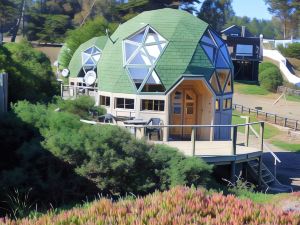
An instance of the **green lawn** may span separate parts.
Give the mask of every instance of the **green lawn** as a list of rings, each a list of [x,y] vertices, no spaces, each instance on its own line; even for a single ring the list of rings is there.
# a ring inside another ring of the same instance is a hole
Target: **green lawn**
[[[272,93],[267,90],[256,84],[252,83],[247,83],[235,82],[234,85],[235,92],[242,94],[251,95],[266,95]]]
[[[265,139],[269,139],[279,134],[280,134],[280,130],[273,126],[269,124],[265,123],[264,137]],[[241,124],[245,123],[245,119],[244,119],[239,116],[243,115],[238,112],[237,111],[233,111],[232,120],[232,124]],[[258,125],[253,125],[253,127],[258,134],[259,134],[260,126]],[[250,115],[250,120],[250,122],[257,122],[258,120],[252,115]],[[245,129],[244,127],[240,127],[239,126],[238,131],[244,133]],[[249,116],[249,115],[245,114],[243,114],[245,116]]]
[[[286,98],[289,102],[290,101],[300,102],[300,96],[291,95],[287,95]]]
[[[282,149],[294,152],[300,152],[300,144],[296,144],[284,142],[285,141],[276,140],[272,140],[271,143],[276,146]]]

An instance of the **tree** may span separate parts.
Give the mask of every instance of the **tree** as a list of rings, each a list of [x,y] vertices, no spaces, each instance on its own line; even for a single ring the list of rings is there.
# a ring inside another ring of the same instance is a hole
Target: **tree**
[[[219,31],[222,29],[229,19],[233,17],[235,13],[234,12],[231,4],[233,0],[205,0],[202,5],[199,14],[198,12],[198,17],[203,20],[210,24],[213,28]]]
[[[8,90],[9,102],[15,102],[19,100],[27,100],[31,102],[42,101],[46,101],[52,98],[56,94],[58,93],[58,86],[53,73],[50,62],[46,55],[32,48],[30,44],[26,42],[22,42],[20,43],[10,43],[0,46],[0,68],[7,72],[9,76],[9,84]]]
[[[2,34],[5,32],[9,31],[12,25],[15,21],[16,17],[15,18],[16,12],[15,4],[10,0],[1,0],[0,3],[0,43],[2,40]]]
[[[268,6],[268,11],[276,17],[277,17],[282,21],[283,27],[283,38],[286,39],[288,32],[288,27],[293,25],[293,16],[297,13],[296,7],[299,5],[298,0],[265,0],[265,2]],[[293,26],[289,29],[293,30]]]
[[[65,42],[68,49],[68,51],[63,51],[61,56],[60,54],[61,62],[63,67],[67,67],[74,53],[81,44],[85,42],[94,37],[106,35],[106,30],[108,29],[111,34],[117,27],[117,24],[111,23],[108,22],[105,18],[101,17],[98,17],[94,19],[89,21],[81,27],[74,30],[72,30],[67,33],[67,37]]]
[[[128,2],[123,4],[118,5],[117,9],[118,9],[120,15],[124,22],[124,18],[128,18],[127,14],[134,15],[135,15],[144,11],[149,10],[153,10],[157,9],[166,8],[167,7],[180,9],[185,10],[191,13],[196,12],[197,4],[201,4],[201,0],[163,0],[159,1],[155,0],[128,0]],[[128,17],[131,18],[132,16]]]

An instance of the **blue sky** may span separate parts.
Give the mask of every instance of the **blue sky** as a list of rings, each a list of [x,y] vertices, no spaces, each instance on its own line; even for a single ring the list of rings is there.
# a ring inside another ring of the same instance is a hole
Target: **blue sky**
[[[265,5],[264,0],[233,0],[232,5],[235,12],[237,16],[247,16],[251,18],[257,17],[255,18],[260,19],[266,19],[270,20],[272,17],[272,15],[268,12],[267,7],[267,5]],[[201,5],[200,3],[199,8]]]
[[[267,6],[265,5],[264,0],[233,0],[232,5],[235,12],[237,16],[247,16],[251,18],[257,17],[255,18],[259,19],[271,19],[272,17],[268,11],[267,10]]]

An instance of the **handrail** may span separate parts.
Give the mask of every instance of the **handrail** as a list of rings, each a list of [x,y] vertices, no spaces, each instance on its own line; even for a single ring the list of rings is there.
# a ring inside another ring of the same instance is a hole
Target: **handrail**
[[[210,127],[208,128],[217,127],[231,127],[229,128],[236,127],[241,127],[255,125],[264,123],[264,121],[257,121],[259,122],[254,122],[242,124],[230,125],[142,125],[128,124],[124,124],[125,127],[129,127],[144,128],[161,128],[168,127],[172,128],[181,127],[185,128],[186,127],[197,128]]]
[[[74,88],[89,89],[98,90],[98,88],[96,87],[80,86],[72,85],[61,85],[64,87],[68,87],[71,88],[69,87]]]
[[[275,159],[277,162],[281,163],[281,161],[273,151],[264,143],[264,147],[268,150]],[[249,126],[251,130],[254,134],[256,137],[257,138],[259,138],[259,136],[253,127],[251,125]]]

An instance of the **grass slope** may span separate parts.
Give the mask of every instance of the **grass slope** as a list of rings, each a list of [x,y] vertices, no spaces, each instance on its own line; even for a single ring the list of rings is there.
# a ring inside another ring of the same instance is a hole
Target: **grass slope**
[[[267,123],[265,123],[265,127],[264,136],[265,139],[269,139],[275,137],[275,136],[280,134],[280,130],[273,126]],[[245,119],[244,119],[239,116],[243,116],[243,114],[240,113],[236,111],[233,111],[232,120],[232,124],[241,124],[245,123]],[[250,115],[250,122],[256,122],[258,121],[255,116],[251,115]],[[258,126],[260,125],[253,125],[254,130],[259,134],[260,127]],[[240,127],[239,126],[238,131],[244,133],[245,130],[244,127]],[[249,116],[248,114],[245,114],[244,116]]]
[[[251,83],[253,84],[249,83],[235,82],[234,85],[235,92],[242,94],[251,95],[267,95],[271,93],[272,92],[270,92],[257,84]]]
[[[103,198],[84,208],[75,208],[71,210],[63,212],[57,215],[49,213],[36,219],[26,219],[14,221],[1,219],[0,222],[10,225],[13,224],[72,224],[153,224],[151,225],[178,224],[251,224],[299,224],[300,220],[300,215],[293,212],[285,212],[273,206],[256,204],[249,200],[242,200],[237,198],[232,195],[225,196],[218,193],[209,194],[205,191],[198,189],[183,187],[177,187],[162,193],[157,192],[146,197],[133,200],[123,200],[116,202]]]
[[[289,143],[279,140],[272,140],[271,143],[276,146],[282,149],[294,152],[300,152],[300,144]]]

